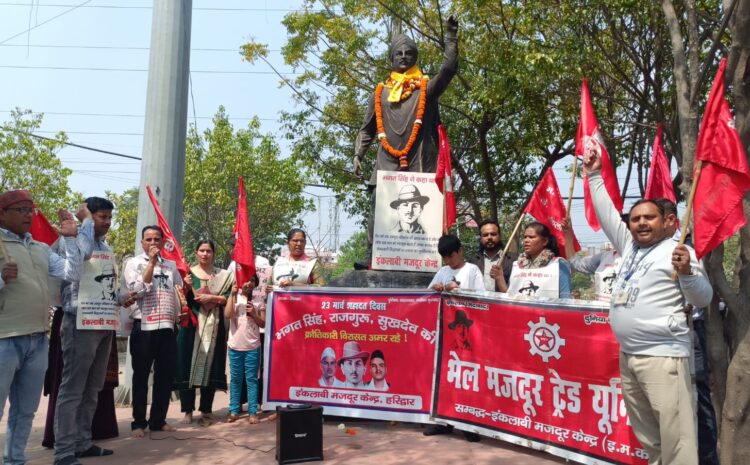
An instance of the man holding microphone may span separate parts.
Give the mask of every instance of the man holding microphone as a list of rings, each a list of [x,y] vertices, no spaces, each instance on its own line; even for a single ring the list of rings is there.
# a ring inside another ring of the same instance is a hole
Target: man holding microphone
[[[131,317],[135,320],[130,338],[130,348],[133,372],[132,388],[133,420],[131,427],[133,437],[139,438],[144,436],[146,427],[153,431],[175,431],[174,427],[166,423],[166,418],[176,363],[177,346],[176,341],[175,324],[180,316],[181,302],[180,291],[183,281],[174,261],[164,259],[159,255],[164,243],[164,234],[160,226],[146,226],[142,231],[141,245],[145,252],[127,262],[123,273],[128,291],[135,292],[137,297]],[[146,414],[148,380],[152,365],[154,372],[150,415],[147,421]],[[166,276],[157,286],[154,282],[154,275]]]

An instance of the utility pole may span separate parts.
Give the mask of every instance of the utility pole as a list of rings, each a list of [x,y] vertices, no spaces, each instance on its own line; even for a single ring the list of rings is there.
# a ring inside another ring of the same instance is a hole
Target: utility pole
[[[135,243],[135,254],[141,253],[140,238],[142,227],[156,223],[156,216],[145,189],[147,185],[151,187],[163,213],[178,241],[181,237],[183,212],[186,134],[187,126],[190,45],[191,31],[192,0],[153,0],[152,22],[143,147],[141,167],[137,225]],[[117,403],[129,404],[130,399],[130,387],[132,379],[132,370],[128,350],[125,374],[125,385],[118,388]]]

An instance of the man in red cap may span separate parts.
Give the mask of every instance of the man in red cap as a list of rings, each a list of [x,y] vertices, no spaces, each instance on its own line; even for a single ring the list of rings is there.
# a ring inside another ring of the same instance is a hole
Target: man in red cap
[[[48,275],[65,280],[76,279],[81,260],[75,239],[77,229],[72,214],[62,209],[58,212],[61,233],[60,252],[65,258],[55,253],[45,244],[33,240],[29,232],[35,207],[30,192],[23,190],[16,190],[0,194],[0,308],[4,308],[0,315],[0,420],[3,413],[5,401],[10,396],[7,431],[3,459],[5,464],[22,464],[26,462],[24,451],[29,435],[34,414],[39,404],[47,363],[48,341],[47,337],[49,298],[48,286]]]

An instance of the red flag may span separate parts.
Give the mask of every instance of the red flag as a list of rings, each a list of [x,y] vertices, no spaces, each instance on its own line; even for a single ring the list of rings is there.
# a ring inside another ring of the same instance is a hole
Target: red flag
[[[742,198],[750,188],[750,175],[746,154],[739,136],[734,126],[734,120],[725,97],[724,78],[726,60],[722,59],[710,93],[701,125],[696,152],[696,160],[702,161],[702,171],[697,182],[693,205],[694,219],[694,245],[696,254],[699,259],[719,245],[747,223],[743,210]]]
[[[662,145],[662,123],[657,124],[657,131],[653,147],[650,170],[644,199],[649,199],[666,198],[676,203],[676,198],[672,182],[669,164]]]
[[[450,145],[447,132],[442,124],[438,125],[439,145],[439,149],[437,167],[435,181],[439,189],[444,195],[443,229],[443,233],[447,234],[448,229],[452,226],[456,224],[456,204],[452,181],[452,167],[450,153]]]
[[[237,214],[233,231],[235,242],[232,254],[232,258],[235,262],[236,266],[236,281],[239,287],[249,281],[256,273],[255,263],[252,238],[249,225],[246,195],[243,177],[239,177],[239,192]]]
[[[158,225],[164,232],[164,244],[160,253],[163,258],[171,260],[175,262],[184,282],[187,282],[190,278],[190,269],[188,264],[184,257],[183,253],[169,225],[165,219],[160,209],[159,205],[152,192],[149,186],[146,186],[147,193],[156,213],[158,221]]]
[[[50,223],[40,210],[36,208],[33,215],[29,233],[30,232],[34,240],[45,243],[51,246],[57,241],[59,234],[55,228]]]
[[[562,227],[562,222],[566,215],[566,210],[553,170],[549,168],[535,189],[531,199],[525,209],[525,212],[531,215],[539,222],[547,226],[552,234],[558,241],[561,256],[565,257],[565,234]],[[573,234],[573,247],[576,252],[582,248]]]
[[[575,156],[583,156],[587,150],[595,150],[600,153],[602,162],[601,173],[606,189],[617,210],[621,212],[623,207],[623,201],[620,195],[619,188],[615,171],[603,142],[591,101],[586,78],[582,85],[580,109],[580,117],[576,140]],[[598,231],[601,227],[596,216],[586,176],[584,174],[584,196],[585,212],[588,223],[594,231]]]

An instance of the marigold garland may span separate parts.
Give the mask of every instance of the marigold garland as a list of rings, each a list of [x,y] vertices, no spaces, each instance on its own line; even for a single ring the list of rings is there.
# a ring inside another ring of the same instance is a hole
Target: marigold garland
[[[383,147],[389,154],[395,158],[399,158],[399,168],[404,171],[407,167],[407,155],[415,142],[422,124],[426,103],[427,86],[428,76],[423,76],[420,82],[419,88],[421,89],[416,116],[410,136],[404,148],[400,150],[393,148],[387,140],[382,117],[382,92],[384,84],[379,82],[375,92],[375,111],[378,137]]]

